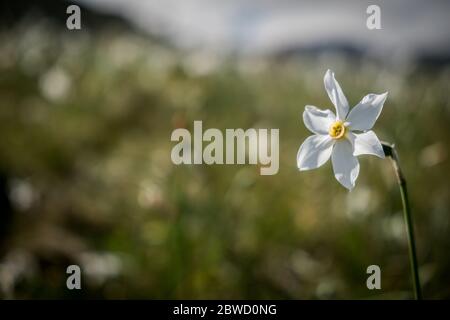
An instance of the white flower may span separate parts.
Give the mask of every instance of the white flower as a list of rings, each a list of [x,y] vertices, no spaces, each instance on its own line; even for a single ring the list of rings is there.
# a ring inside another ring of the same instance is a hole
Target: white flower
[[[375,94],[367,94],[349,113],[349,104],[340,86],[336,80],[332,71],[327,69],[324,79],[324,85],[329,97],[336,109],[336,115],[330,110],[321,110],[316,107],[307,105],[303,114],[303,120],[305,125],[314,135],[308,137],[300,147],[297,156],[297,165],[300,171],[308,170],[320,167],[331,157],[332,164],[335,177],[343,186],[350,190],[354,187],[359,173],[359,163],[356,156],[367,154],[375,155],[381,158],[385,156],[380,141],[371,129],[380,114],[387,96],[387,92],[379,95]]]

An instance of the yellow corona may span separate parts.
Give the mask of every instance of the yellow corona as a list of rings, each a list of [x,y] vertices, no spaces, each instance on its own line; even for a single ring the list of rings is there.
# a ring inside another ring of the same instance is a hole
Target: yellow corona
[[[336,121],[330,126],[329,131],[329,135],[334,139],[339,139],[345,136],[346,130],[346,128],[343,122],[341,121]]]

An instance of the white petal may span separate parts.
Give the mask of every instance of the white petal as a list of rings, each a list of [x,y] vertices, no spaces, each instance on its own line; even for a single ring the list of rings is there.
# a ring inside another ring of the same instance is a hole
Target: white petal
[[[339,84],[336,80],[334,74],[335,73],[328,69],[324,77],[324,85],[330,99],[334,105],[336,109],[337,113],[337,118],[340,120],[345,120],[349,110],[348,102]]]
[[[297,156],[297,164],[298,168],[302,171],[317,168],[323,165],[330,157],[333,147],[334,141],[327,135],[312,135],[307,138],[300,147]]]
[[[329,128],[336,118],[334,114],[331,110],[321,110],[316,107],[307,105],[303,114],[303,120],[305,125],[311,132],[324,135],[328,134]]]
[[[369,94],[364,97],[350,112],[346,120],[349,124],[350,130],[362,130],[360,131],[370,130],[379,116],[381,112],[388,93],[387,92],[379,95],[375,94]]]
[[[368,131],[360,134],[348,133],[354,135],[354,151],[353,155],[356,156],[367,154],[374,155],[384,159],[385,155],[383,148],[376,134],[372,131]]]
[[[334,145],[332,155],[332,162],[334,174],[336,179],[346,188],[350,190],[354,187],[357,178],[359,174],[360,169],[358,160],[353,154],[353,148],[351,142],[345,139],[342,139],[337,141]]]

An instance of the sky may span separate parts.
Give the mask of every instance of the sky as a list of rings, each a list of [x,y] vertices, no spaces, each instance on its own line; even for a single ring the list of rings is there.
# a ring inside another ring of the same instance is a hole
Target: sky
[[[304,48],[334,44],[344,44],[362,48],[371,55],[407,58],[422,54],[433,55],[450,55],[450,1],[442,0],[425,1],[421,0],[386,0],[376,1],[360,0],[338,1],[326,0],[322,1],[302,0],[164,0],[78,0],[83,4],[93,8],[122,16],[144,31],[164,37],[180,48],[261,54],[278,52],[292,48]],[[371,4],[378,4],[381,9],[381,30],[368,30],[366,23],[368,16],[366,9]]]

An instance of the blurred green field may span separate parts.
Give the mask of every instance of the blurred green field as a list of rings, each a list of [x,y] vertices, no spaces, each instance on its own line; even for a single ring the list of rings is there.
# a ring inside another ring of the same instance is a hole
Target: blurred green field
[[[399,193],[389,161],[367,156],[360,158],[361,172],[355,189],[349,193],[334,180],[330,163],[317,170],[299,173],[296,167],[296,152],[308,133],[301,119],[304,106],[308,104],[331,109],[322,81],[326,69],[333,69],[351,104],[355,105],[365,94],[389,91],[389,96],[375,129],[379,138],[397,145],[410,188],[424,296],[433,299],[450,298],[449,141],[450,105],[449,94],[450,68],[427,69],[416,66],[399,68],[380,65],[370,60],[350,61],[338,56],[328,55],[300,59],[266,60],[262,58],[239,58],[183,53],[136,35],[113,30],[93,35],[82,33],[71,35],[58,33],[46,24],[0,33],[0,179],[11,208],[3,207],[0,250],[0,298],[139,298],[206,299],[214,298],[291,299],[387,299],[412,297],[407,245]],[[202,120],[205,128],[280,128],[280,172],[273,176],[259,176],[259,167],[246,165],[174,166],[170,159],[172,129],[180,127],[192,128],[193,120]],[[67,291],[65,269],[70,264],[79,264],[83,271],[82,290]],[[382,290],[369,291],[366,287],[366,267],[373,264],[380,265],[382,272]]]

